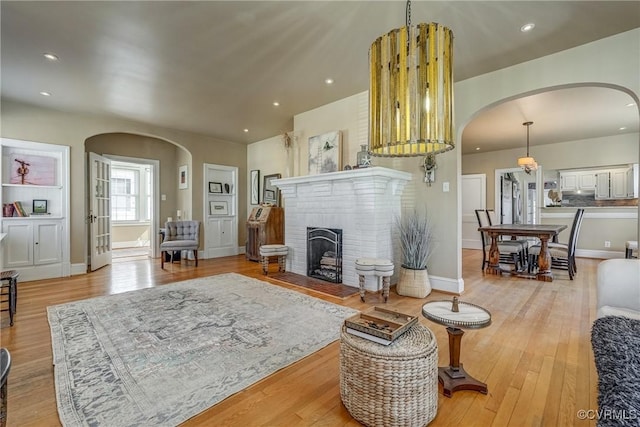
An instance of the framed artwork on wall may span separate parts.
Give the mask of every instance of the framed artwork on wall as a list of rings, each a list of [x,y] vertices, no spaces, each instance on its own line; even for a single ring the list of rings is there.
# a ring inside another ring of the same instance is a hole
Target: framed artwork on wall
[[[280,190],[276,186],[272,184],[272,180],[281,178],[281,174],[277,173],[278,174],[273,174],[264,176],[263,191],[263,203],[269,203],[276,207],[280,207]]]
[[[223,201],[211,201],[210,204],[210,210],[209,214],[212,215],[228,215],[228,206],[227,202]]]
[[[222,183],[216,182],[209,182],[209,193],[222,193]]]
[[[258,205],[260,202],[260,170],[251,170],[250,175],[250,204],[254,205]]]
[[[184,165],[179,167],[179,189],[187,189],[188,187],[188,169],[187,165]]]
[[[341,131],[332,131],[320,135],[314,136],[309,138],[308,173],[310,175],[340,171],[341,169]]]

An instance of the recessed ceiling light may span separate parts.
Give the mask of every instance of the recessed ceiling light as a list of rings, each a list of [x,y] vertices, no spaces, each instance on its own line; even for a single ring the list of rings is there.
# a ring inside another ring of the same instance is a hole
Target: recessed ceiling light
[[[625,130],[627,129],[627,128],[623,126],[624,127],[620,127],[619,130],[622,130],[620,131]]]
[[[51,93],[45,91],[41,91],[40,93],[39,91],[40,95],[48,97],[49,96],[51,96]]]
[[[331,78],[327,78],[326,80],[325,78],[325,82],[328,86],[329,85],[333,84],[334,80]]]
[[[535,24],[533,23],[528,23],[524,25],[520,28],[521,32],[528,32],[534,29],[535,28]]]
[[[635,106],[635,103],[632,102],[625,105],[628,107],[632,107]]]
[[[476,147],[476,149],[474,150],[479,151],[480,149],[480,147]]]
[[[273,104],[273,106],[277,106],[276,107],[280,105],[281,104],[277,101],[274,101]]]
[[[52,53],[44,53],[43,56],[47,59],[51,61],[57,61],[59,59],[58,56]]]
[[[246,129],[246,128],[242,130],[246,133],[250,132],[249,131],[249,129]]]

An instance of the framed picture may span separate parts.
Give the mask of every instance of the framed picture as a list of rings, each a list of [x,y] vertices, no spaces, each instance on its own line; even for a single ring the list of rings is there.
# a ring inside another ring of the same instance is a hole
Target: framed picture
[[[188,187],[188,169],[187,165],[184,165],[179,167],[179,189],[187,189]]]
[[[251,198],[250,203],[252,205],[258,205],[260,202],[260,170],[251,170],[250,175],[250,194]]]
[[[56,180],[55,170],[56,166],[56,159],[51,157],[27,155],[16,153],[10,155],[10,176],[9,183],[14,184],[47,185],[56,185]]]
[[[336,172],[341,170],[341,131],[332,131],[320,135],[314,136],[309,138],[308,170],[308,175],[314,175],[323,173]]]
[[[34,199],[33,201],[32,210],[33,214],[44,214],[48,213],[47,202],[47,200],[38,200]]]
[[[280,190],[276,186],[272,184],[272,180],[281,178],[281,174],[277,173],[278,174],[273,174],[264,176],[263,189],[263,203],[268,203],[279,208],[280,204]]]
[[[216,182],[209,182],[209,193],[221,193],[223,192],[222,188],[222,183]]]
[[[210,204],[210,210],[209,214],[212,215],[228,215],[228,206],[227,202],[223,201],[212,201],[208,204]]]

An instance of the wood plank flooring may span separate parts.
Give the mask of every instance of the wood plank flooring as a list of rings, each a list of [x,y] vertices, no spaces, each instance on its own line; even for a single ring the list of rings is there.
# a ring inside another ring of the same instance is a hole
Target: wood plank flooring
[[[597,259],[578,259],[578,274],[574,281],[569,281],[567,273],[559,270],[553,284],[514,278],[483,275],[480,269],[481,251],[465,250],[463,254],[463,275],[466,290],[460,299],[480,305],[491,311],[493,323],[488,328],[466,331],[462,343],[461,360],[471,375],[488,384],[489,393],[485,395],[469,391],[456,392],[451,399],[439,394],[438,414],[430,426],[595,426],[595,420],[579,420],[577,410],[597,410],[597,379],[590,342],[590,329],[595,316],[595,291]],[[245,261],[244,256],[200,260],[197,269],[191,264],[166,264],[166,270],[161,270],[159,260],[119,262],[88,275],[20,283],[17,313],[14,327],[9,327],[7,314],[2,312],[1,345],[11,351],[13,363],[9,379],[8,426],[59,426],[54,389],[50,332],[46,316],[46,306],[161,285],[187,279],[229,272],[234,272],[269,281],[262,273],[259,263]],[[186,422],[183,426],[359,426],[346,410],[339,397],[339,343],[335,342],[322,350],[286,368],[233,396]],[[448,338],[445,328],[428,321],[420,315],[421,306],[427,300],[448,299],[452,296],[433,291],[425,300],[398,296],[392,289],[387,306],[420,316],[421,322],[433,331],[438,341],[440,365],[448,365]],[[382,301],[378,294],[369,294],[363,304],[357,294],[344,300],[272,280],[275,286],[282,286],[357,309],[365,309]]]

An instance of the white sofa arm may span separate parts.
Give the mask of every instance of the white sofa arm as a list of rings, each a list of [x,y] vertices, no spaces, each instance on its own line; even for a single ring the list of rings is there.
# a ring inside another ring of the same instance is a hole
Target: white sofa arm
[[[640,319],[640,259],[610,259],[602,262],[598,265],[597,274],[597,316],[598,318],[610,315],[622,316]]]

